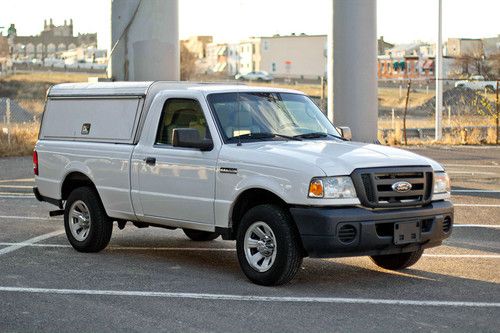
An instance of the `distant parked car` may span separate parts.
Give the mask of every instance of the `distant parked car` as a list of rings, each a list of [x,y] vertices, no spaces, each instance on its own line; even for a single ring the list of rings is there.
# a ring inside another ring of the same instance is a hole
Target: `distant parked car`
[[[481,75],[473,75],[475,76],[471,76],[469,80],[464,80],[458,81],[455,83],[455,87],[470,88],[468,89],[478,90],[482,90],[486,89],[486,90],[491,92],[495,91],[496,87],[496,82],[494,81],[485,81],[485,78]]]
[[[264,71],[254,71],[244,74],[237,74],[234,78],[238,80],[255,81],[263,81],[268,82],[273,80],[273,76],[270,74]]]

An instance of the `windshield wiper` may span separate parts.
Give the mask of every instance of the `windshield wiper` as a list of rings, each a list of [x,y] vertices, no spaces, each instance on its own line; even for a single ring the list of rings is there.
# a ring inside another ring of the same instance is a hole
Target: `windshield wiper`
[[[266,139],[278,137],[283,138],[290,140],[302,141],[302,139],[298,137],[285,135],[276,133],[264,132],[260,132],[258,133],[248,133],[235,136],[234,136],[228,139],[230,140],[241,139]]]
[[[328,136],[343,140],[343,141],[347,141],[344,138],[333,134],[322,132],[309,132],[311,133],[307,133],[296,135],[293,137],[298,138],[310,139],[327,137]]]

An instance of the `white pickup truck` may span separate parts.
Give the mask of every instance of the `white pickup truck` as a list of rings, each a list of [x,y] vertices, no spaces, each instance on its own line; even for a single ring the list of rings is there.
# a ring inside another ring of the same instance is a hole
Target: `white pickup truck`
[[[196,241],[209,241],[221,236],[226,240],[236,240],[238,260],[245,275],[253,282],[264,285],[281,285],[292,279],[301,265],[303,257],[370,256],[377,265],[394,271],[415,264],[426,248],[440,245],[451,233],[453,218],[449,179],[442,166],[433,160],[405,151],[379,145],[349,142],[345,131],[333,126],[311,100],[300,91],[231,85],[160,82],[116,82],[110,83],[58,84],[49,90],[38,142],[33,155],[36,184],[34,192],[38,200],[59,206],[50,215],[63,215],[67,238],[78,252],[95,252],[104,249],[110,241],[114,221],[121,230],[128,221],[139,227],[151,226],[171,229],[182,228],[188,237]]]
[[[474,90],[485,90],[489,92],[493,92],[496,91],[496,85],[497,85],[496,81],[486,81],[484,77],[480,75],[474,75],[476,76],[471,76],[469,80],[462,80],[458,81],[455,83],[455,87],[466,88],[468,88]]]

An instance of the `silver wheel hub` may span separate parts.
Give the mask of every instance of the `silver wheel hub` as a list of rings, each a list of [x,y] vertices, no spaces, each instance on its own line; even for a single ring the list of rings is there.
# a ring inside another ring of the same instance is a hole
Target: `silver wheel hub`
[[[73,237],[79,241],[84,241],[88,236],[90,230],[91,224],[90,211],[85,203],[81,200],[77,200],[71,205],[68,216],[69,220],[69,228]]]
[[[268,257],[272,255],[274,250],[274,244],[273,240],[266,235],[262,240],[257,241],[257,249],[263,256]]]
[[[244,246],[245,256],[248,262],[253,269],[259,272],[264,272],[270,269],[275,262],[277,250],[276,249],[276,238],[272,230],[266,222],[259,221],[252,224],[247,230],[245,234]]]

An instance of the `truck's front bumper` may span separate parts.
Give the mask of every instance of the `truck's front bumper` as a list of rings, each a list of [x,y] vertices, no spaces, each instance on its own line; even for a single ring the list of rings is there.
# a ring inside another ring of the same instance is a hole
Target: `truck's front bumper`
[[[371,210],[358,207],[337,208],[299,207],[294,207],[290,209],[292,215],[297,225],[305,251],[309,257],[336,257],[391,254],[415,251],[421,248],[427,248],[440,245],[444,239],[450,236],[452,230],[454,209],[452,203],[448,201],[436,201],[424,207],[396,209]],[[419,242],[396,246],[393,238],[395,222],[420,221],[421,231]],[[348,237],[344,234],[339,237],[339,230],[350,230]]]

